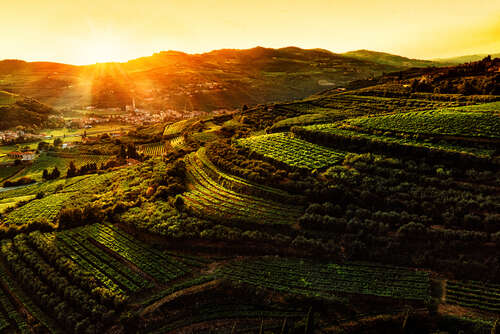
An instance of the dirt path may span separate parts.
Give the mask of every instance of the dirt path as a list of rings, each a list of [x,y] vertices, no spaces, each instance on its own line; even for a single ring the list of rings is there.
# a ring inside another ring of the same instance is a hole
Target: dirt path
[[[139,315],[143,316],[154,311],[158,308],[165,304],[170,302],[182,296],[190,295],[195,294],[204,290],[216,287],[220,282],[219,280],[210,281],[199,285],[192,286],[188,288],[178,291],[172,294],[166,296],[145,308]]]

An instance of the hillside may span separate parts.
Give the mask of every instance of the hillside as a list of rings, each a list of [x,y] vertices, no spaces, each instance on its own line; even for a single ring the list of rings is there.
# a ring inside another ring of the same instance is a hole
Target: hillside
[[[406,68],[401,62],[388,63],[354,58],[320,49],[306,50],[293,47],[279,49],[257,48],[245,50],[218,50],[202,54],[189,54],[173,51],[161,52],[149,57],[145,57],[122,63],[99,64],[87,66],[74,66],[62,64],[8,60],[0,62],[0,88],[33,97],[44,103],[57,107],[92,105],[100,107],[124,106],[131,103],[133,96],[138,105],[157,109],[198,110],[206,111],[215,109],[240,107],[244,104],[250,105],[274,101],[284,101],[302,98],[330,87],[342,86],[353,80],[366,78]]]
[[[440,58],[432,59],[432,61],[441,63],[450,64],[461,64],[469,62],[474,62],[479,61],[483,59],[489,55],[493,58],[500,58],[500,53],[494,53],[492,54],[478,54],[462,56],[453,57],[445,58]]]
[[[497,252],[500,246],[500,151],[500,96],[413,92],[410,81],[423,74],[414,70],[386,76],[379,85],[344,91],[330,90],[297,101],[265,104],[225,115],[212,115],[136,129],[118,137],[88,134],[88,141],[68,150],[52,147],[33,162],[5,172],[6,180],[31,177],[39,182],[22,187],[3,188],[0,195],[0,331],[8,333],[258,333],[465,333],[478,334],[498,332],[500,265]],[[489,59],[479,64],[426,70],[438,88],[440,75],[454,73],[454,80],[485,76],[496,63]],[[1,102],[13,104],[19,96],[3,93]],[[131,68],[150,65],[139,59]],[[48,178],[57,167],[61,174]],[[261,59],[253,53],[246,56]]]
[[[50,126],[49,116],[56,114],[55,110],[48,106],[33,99],[4,91],[0,91],[0,131],[18,126],[35,129],[44,126]]]
[[[378,94],[382,92],[388,96],[405,96],[412,93],[435,93],[477,95],[500,95],[500,58],[486,57],[479,61],[452,66],[423,68],[412,68],[402,71],[388,73],[376,78],[372,78],[367,80],[355,80],[348,84],[346,88],[353,89],[357,89],[366,87],[365,94],[369,94],[370,91],[377,90]],[[330,94],[326,90],[324,94]]]
[[[413,59],[387,53],[367,50],[357,50],[344,53],[342,55],[353,58],[363,60],[370,61],[378,64],[382,64],[396,67],[400,68],[423,67],[439,66],[443,66],[443,64],[438,62],[426,60]]]

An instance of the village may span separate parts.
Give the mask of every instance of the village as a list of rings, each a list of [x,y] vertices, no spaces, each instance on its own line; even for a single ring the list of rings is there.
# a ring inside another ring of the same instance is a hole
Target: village
[[[77,118],[66,118],[64,123],[66,128],[73,129],[91,129],[97,125],[112,124],[118,124],[140,126],[145,126],[165,122],[171,122],[189,118],[211,115],[218,115],[232,113],[237,110],[223,109],[214,110],[209,112],[197,110],[182,110],[182,111],[171,109],[156,111],[158,110],[143,109],[135,108],[135,105],[127,105],[124,112],[121,108],[97,108],[93,106],[88,106],[84,108],[85,114]],[[17,128],[3,131],[0,131],[0,145],[7,145],[34,142],[53,139],[57,137],[38,131]]]

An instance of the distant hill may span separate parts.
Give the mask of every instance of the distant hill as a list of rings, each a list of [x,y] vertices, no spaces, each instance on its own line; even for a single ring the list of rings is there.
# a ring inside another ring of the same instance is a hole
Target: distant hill
[[[366,88],[364,94],[384,94],[387,96],[393,96],[407,95],[413,93],[429,93],[452,94],[475,95],[500,95],[500,58],[485,58],[479,61],[466,63],[453,66],[421,68],[411,68],[404,71],[399,71],[385,74],[379,77],[365,80],[357,80],[348,84],[346,88],[351,90],[353,89]],[[324,93],[328,94],[328,90]]]
[[[353,58],[363,60],[374,62],[374,63],[386,65],[403,68],[422,67],[439,66],[443,66],[443,64],[439,62],[432,61],[426,60],[413,59],[387,53],[367,50],[359,50],[343,53],[342,55]]]
[[[493,58],[500,58],[500,53],[496,53],[494,54],[482,54],[470,55],[462,56],[447,58],[439,58],[433,59],[433,61],[442,63],[457,64],[461,64],[469,62],[474,62],[479,61],[483,59],[489,55]]]
[[[56,113],[54,109],[33,99],[4,91],[0,91],[0,130],[3,130],[20,126],[28,128],[39,128],[50,124],[49,116]]]
[[[0,61],[0,88],[33,97],[46,104],[61,108],[94,105],[98,107],[125,107],[134,97],[138,106],[161,109],[192,110],[207,111],[224,108],[237,108],[246,105],[303,98],[331,87],[345,86],[350,81],[378,76],[384,72],[398,71],[408,67],[399,63],[376,62],[368,59],[359,59],[321,49],[306,50],[294,47],[275,49],[257,47],[244,50],[224,49],[201,54],[190,54],[174,51],[167,51],[122,63],[99,64],[87,66],[75,66],[63,64],[12,60]]]

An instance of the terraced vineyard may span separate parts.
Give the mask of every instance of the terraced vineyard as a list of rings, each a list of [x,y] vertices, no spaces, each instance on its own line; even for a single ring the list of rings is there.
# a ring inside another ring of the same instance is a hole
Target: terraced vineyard
[[[164,143],[162,142],[155,142],[157,143],[152,143],[138,146],[137,151],[138,152],[146,155],[147,156],[162,156],[166,154],[166,148]]]
[[[202,262],[186,257],[170,255],[156,250],[110,225],[96,224],[61,233],[61,238],[72,247],[79,247],[78,244],[82,247],[90,247],[89,251],[103,255],[107,253],[119,261],[126,263],[131,263],[145,274],[146,278],[155,283],[164,284],[183,275],[191,272],[191,268],[202,265]],[[73,241],[69,241],[68,237],[72,237]]]
[[[90,163],[96,163],[98,166],[103,163],[107,162],[110,158],[110,156],[102,155],[75,155],[71,154],[57,155],[52,155],[44,153],[39,156],[33,163],[16,177],[28,176],[42,181],[42,173],[44,169],[52,169],[56,166],[61,172],[63,176],[72,160],[77,168]]]
[[[312,169],[321,168],[333,165],[343,160],[345,153],[308,142],[302,139],[293,137],[290,133],[276,133],[272,134],[251,137],[238,140],[238,145],[245,147],[263,156],[286,164],[293,167]]]
[[[265,224],[292,224],[302,212],[302,208],[295,206],[263,199],[259,197],[237,192],[223,186],[217,182],[207,173],[205,165],[200,161],[195,154],[191,154],[185,157],[188,173],[189,191],[182,195],[185,200],[186,205],[195,213],[203,217],[211,217],[215,219],[219,217],[223,217],[230,220]]]
[[[0,331],[3,331],[12,326],[13,326],[22,333],[29,333],[29,330],[26,321],[22,315],[17,311],[16,307],[9,299],[8,295],[2,290],[0,290],[0,306],[2,311],[3,311],[0,315]],[[2,285],[5,284],[4,282],[7,277],[5,272],[0,268],[0,278],[2,281]]]
[[[494,149],[469,146],[440,142],[430,142],[408,138],[384,136],[384,135],[365,133],[349,128],[344,128],[336,123],[331,123],[327,124],[318,124],[302,127],[296,130],[299,135],[312,139],[320,137],[320,141],[335,142],[333,141],[345,142],[346,140],[355,142],[362,146],[373,148],[376,144],[382,147],[399,146],[418,149],[423,148],[431,152],[438,152],[442,151],[451,152],[458,154],[468,154],[479,157],[489,157],[493,155]]]
[[[439,108],[458,107],[464,103],[453,101],[439,101],[422,99],[394,98],[377,96],[357,95],[352,95],[348,93],[344,93],[336,95],[323,97],[319,96],[312,101],[315,106],[320,106],[326,108],[338,109],[348,112],[354,112],[364,114],[375,114],[391,112],[392,111],[401,112],[421,110],[431,110]]]
[[[21,196],[9,198],[4,199],[0,200],[0,213],[1,213],[8,208],[11,207],[15,206],[17,203],[25,201],[28,201],[34,198],[36,196],[34,195],[29,195],[25,196]]]
[[[16,310],[24,308],[51,333],[78,332],[77,328],[85,324],[87,320],[106,322],[108,306],[119,308],[129,297],[172,281],[205,266],[206,261],[196,257],[157,250],[111,225],[94,224],[62,232],[42,233],[38,231],[28,234],[20,234],[11,240],[7,239],[2,240],[0,255],[9,268],[7,272],[0,263],[0,329],[15,326],[23,333],[30,333],[25,316]],[[23,282],[22,290],[16,282]],[[60,312],[63,303],[65,312]],[[4,309],[7,317],[2,317]],[[13,299],[19,304],[12,304]],[[27,294],[34,297],[28,298]]]
[[[163,136],[169,138],[175,137],[180,135],[182,131],[195,122],[195,119],[185,119],[187,120],[183,120],[167,125],[164,130],[163,135]]]
[[[101,189],[109,186],[112,182],[118,175],[119,171],[109,173],[101,174],[95,174],[84,176],[79,182],[75,182],[67,185],[62,189],[67,192],[78,191],[83,193],[96,191],[97,189]]]
[[[353,263],[339,264],[330,263],[322,264],[305,260],[277,258],[262,258],[255,260],[233,262],[222,269],[220,275],[226,278],[283,292],[315,296],[320,296],[325,298],[334,297],[337,293],[362,294],[409,300],[424,301],[429,298],[429,278],[427,273],[419,271],[413,271],[403,268],[382,265]]]
[[[211,178],[224,187],[238,192],[274,200],[279,202],[290,203],[298,203],[296,202],[304,199],[300,196],[293,196],[282,190],[249,181],[240,177],[229,174],[217,168],[209,159],[206,154],[206,149],[202,146],[193,157],[194,161],[198,164],[199,168],[203,169]]]
[[[7,228],[13,226],[20,226],[28,224],[37,219],[44,219],[49,223],[53,222],[62,208],[76,193],[69,192],[67,193],[58,193],[47,196],[41,199],[34,200],[9,213],[3,221],[3,227]]]
[[[314,124],[335,122],[341,120],[348,118],[352,118],[361,114],[356,111],[349,111],[342,110],[317,107],[307,110],[307,114],[281,120],[273,124],[271,128],[271,132],[281,132],[289,129],[293,126],[300,126]]]
[[[446,281],[446,302],[450,304],[456,304],[460,306],[469,307],[500,314],[500,285],[496,284],[486,284],[481,282],[467,281],[469,282],[450,281]]]
[[[185,142],[184,136],[180,135],[181,136],[177,136],[169,140],[170,145],[174,148],[181,148],[184,146]]]
[[[0,200],[12,198],[22,196],[35,195],[40,192],[47,194],[51,194],[62,189],[65,192],[69,192],[78,190],[82,190],[85,188],[79,189],[76,187],[72,190],[68,190],[71,186],[76,184],[95,175],[82,175],[84,176],[79,176],[68,179],[60,179],[41,182],[18,188],[11,189],[6,191],[0,192]],[[112,172],[107,174],[102,174],[105,176],[111,174],[112,176]]]
[[[19,235],[13,240],[2,240],[1,254],[16,281],[23,284],[22,295],[19,290],[12,291],[16,286],[14,282],[7,279],[7,283],[12,285],[8,288],[18,296],[23,307],[31,309],[30,313],[52,332],[62,332],[58,328],[74,329],[82,320],[90,321],[88,315],[92,315],[94,321],[99,321],[104,318],[107,310],[100,301],[103,290],[95,290],[88,292],[88,285],[93,284],[87,279],[78,281],[74,278],[84,274],[78,271],[65,271],[70,268],[66,266],[63,272],[58,271],[58,259],[54,258],[47,260],[33,248],[26,235]],[[42,307],[52,318],[47,317],[44,312],[39,311]],[[31,298],[22,298],[25,291]],[[66,312],[60,312],[61,307]],[[66,275],[71,275],[71,279]],[[98,312],[102,314],[97,316]]]
[[[98,165],[105,163],[110,160],[114,156],[104,155],[90,155],[70,154],[62,154],[60,153],[54,156],[62,158],[67,159],[74,162],[76,167],[78,168],[84,165],[91,164],[89,163],[94,163]],[[69,166],[69,161],[68,164]]]
[[[0,288],[0,305],[2,310],[7,314],[7,318],[1,319],[0,331],[9,328],[13,328],[22,333],[32,333],[29,329],[25,313],[23,312],[19,312],[20,307],[24,308],[28,313],[46,328],[49,333],[64,333],[60,328],[41,308],[37,306],[31,298],[27,296],[24,290],[5,270],[3,266],[0,266],[0,284],[2,288]],[[21,304],[20,305],[16,304],[18,300]]]
[[[218,321],[236,319],[255,319],[254,326],[249,328],[241,324],[236,324],[233,320],[229,323],[228,333],[244,332],[245,333],[258,333],[260,328],[259,324],[262,324],[264,329],[276,331],[280,330],[284,319],[299,319],[304,317],[306,312],[302,310],[290,309],[274,309],[270,307],[263,307],[256,305],[248,305],[240,303],[226,303],[224,304],[205,304],[200,307],[198,307],[189,314],[182,314],[169,319],[169,324],[152,331],[148,331],[148,333],[165,333],[195,324],[203,323],[209,321]],[[223,329],[217,328],[219,334]],[[273,322],[271,319],[278,320]],[[266,322],[264,327],[264,318]]]
[[[354,119],[347,121],[352,125],[368,129],[419,134],[424,135],[457,136],[473,137],[500,138],[500,115],[491,113],[481,112],[461,112],[452,110],[442,110],[421,112],[399,113],[391,115],[372,117],[367,117]]]

